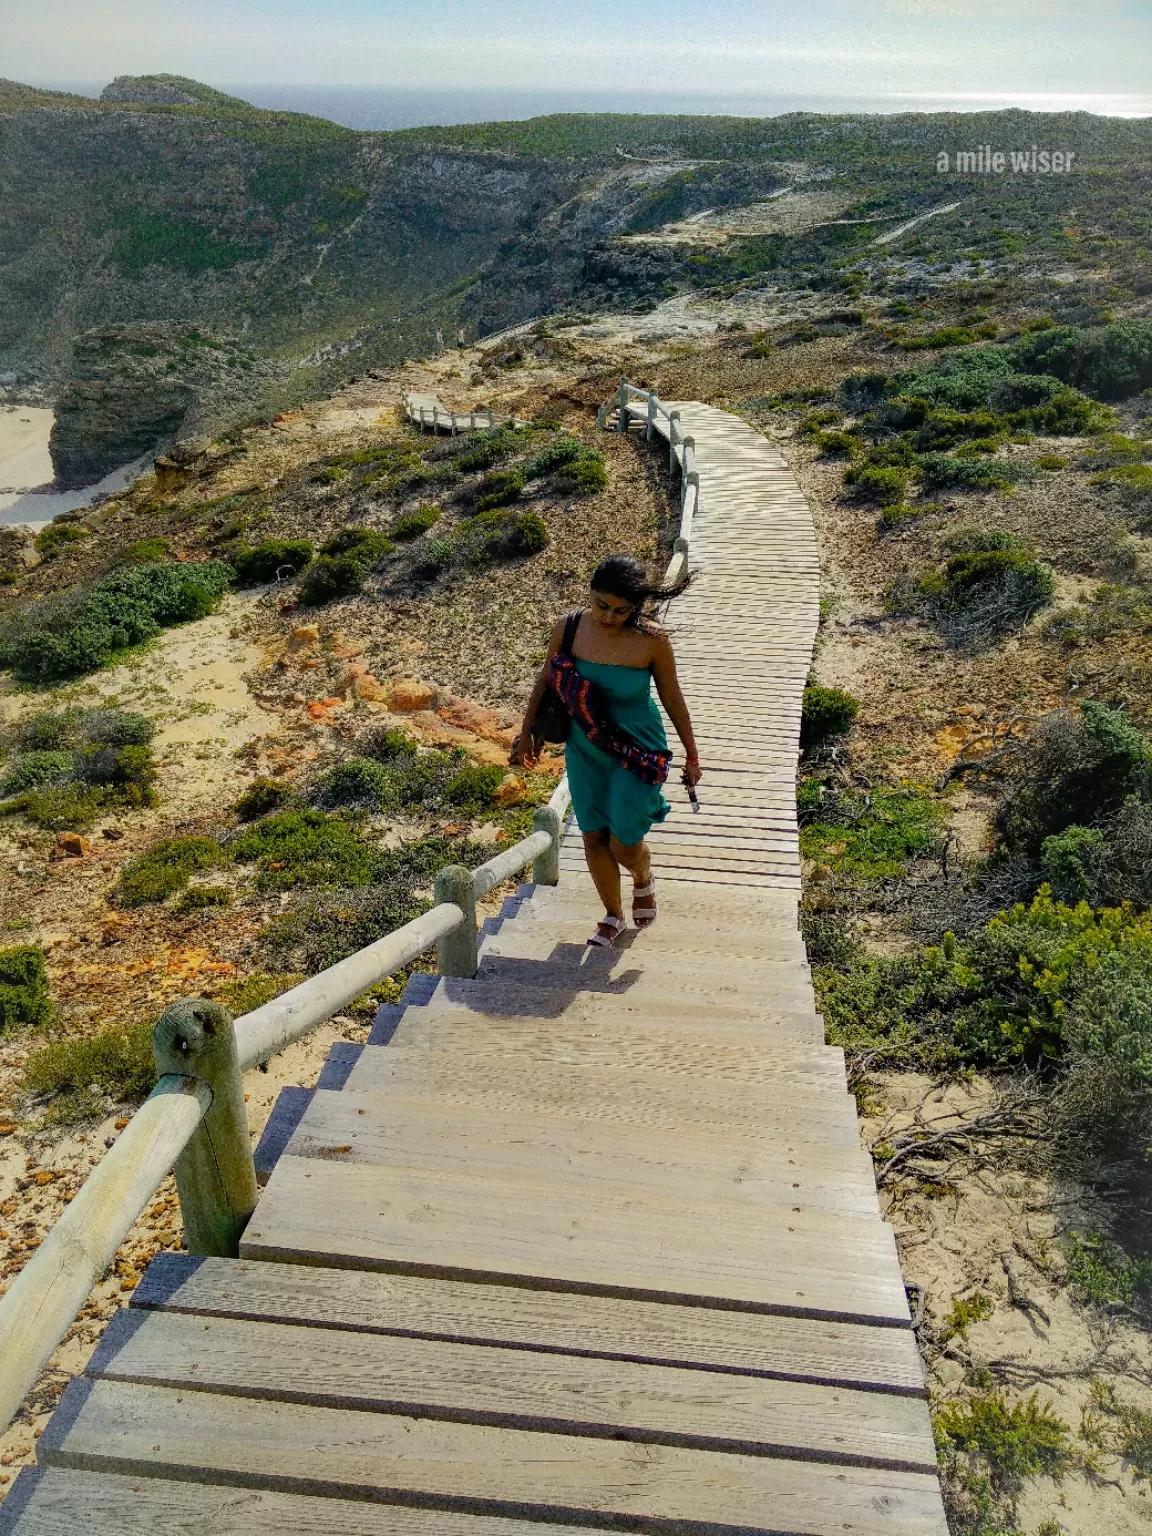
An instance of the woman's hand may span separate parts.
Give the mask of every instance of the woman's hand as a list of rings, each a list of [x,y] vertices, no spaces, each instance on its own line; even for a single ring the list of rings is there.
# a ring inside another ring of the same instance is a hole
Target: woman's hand
[[[533,743],[530,731],[527,727],[522,727],[511,748],[509,760],[511,766],[520,766],[530,769],[536,766],[538,759],[532,750]]]
[[[685,782],[693,787],[700,782],[702,771],[698,758],[693,757],[686,760],[682,776]]]

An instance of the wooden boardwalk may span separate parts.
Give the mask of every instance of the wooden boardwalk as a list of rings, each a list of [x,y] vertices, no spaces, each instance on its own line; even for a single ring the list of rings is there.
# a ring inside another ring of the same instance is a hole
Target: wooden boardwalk
[[[654,838],[662,908],[657,926],[604,952],[581,945],[598,909],[572,834],[559,888],[523,888],[487,926],[476,980],[415,976],[401,1005],[383,1010],[366,1048],[339,1046],[268,1183],[237,1260],[160,1256],[39,1441],[39,1468],[21,1478],[0,1514],[0,1530],[26,1536],[177,1531],[187,1536],[298,1532],[384,1536],[560,1536],[591,1528],[695,1536],[946,1536],[927,1405],[892,1233],[882,1220],[839,1050],[826,1047],[795,918],[799,881],[793,784],[800,701],[816,624],[817,564],[811,522],[794,480],[769,444],[733,416],[684,403],[680,420],[695,439],[701,486],[691,563],[702,575],[670,615],[706,772],[695,817],[675,788],[673,813]]]

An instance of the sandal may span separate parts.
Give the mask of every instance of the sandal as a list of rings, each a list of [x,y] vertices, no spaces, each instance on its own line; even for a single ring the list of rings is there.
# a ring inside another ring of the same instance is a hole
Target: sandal
[[[634,887],[633,896],[633,921],[638,929],[645,929],[651,926],[656,921],[658,910],[656,899],[656,887],[654,879],[650,879],[649,884],[643,887]],[[653,897],[651,905],[643,907],[638,912],[635,905],[636,898]]]
[[[597,947],[611,947],[616,941],[619,935],[626,927],[625,919],[615,917],[607,913],[599,922],[596,932],[587,939],[586,945]],[[610,929],[610,934],[601,933],[605,929]]]

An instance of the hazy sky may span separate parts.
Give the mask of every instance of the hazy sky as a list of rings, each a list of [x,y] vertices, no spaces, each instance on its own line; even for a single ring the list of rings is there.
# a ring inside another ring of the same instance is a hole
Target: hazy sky
[[[1152,4],[1147,0],[724,0],[658,0],[646,25],[632,0],[333,0],[0,0],[0,75],[31,82],[108,79],[119,73],[178,72],[220,85],[236,81],[426,87],[743,91],[762,93],[1146,93],[1152,46]]]

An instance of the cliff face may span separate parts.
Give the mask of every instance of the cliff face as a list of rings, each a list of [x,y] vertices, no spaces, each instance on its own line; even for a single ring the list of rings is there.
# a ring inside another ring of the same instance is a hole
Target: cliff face
[[[194,326],[135,326],[103,327],[75,339],[70,368],[58,395],[50,447],[58,484],[65,489],[90,485],[115,468],[153,450],[165,440],[200,427],[220,426],[260,400],[274,380],[276,370],[246,350]]]

